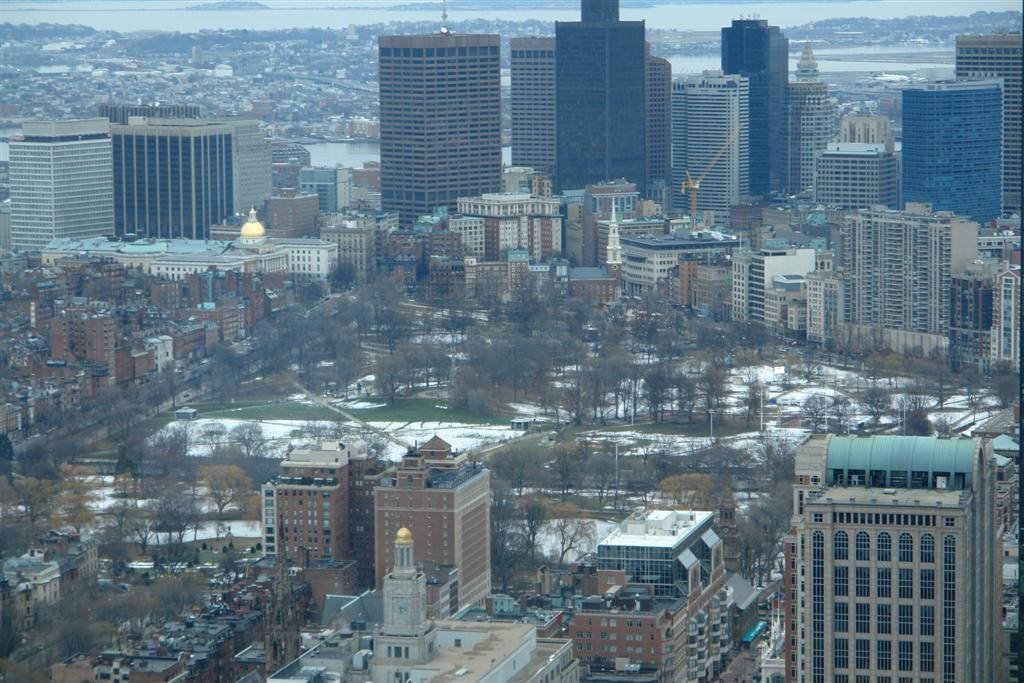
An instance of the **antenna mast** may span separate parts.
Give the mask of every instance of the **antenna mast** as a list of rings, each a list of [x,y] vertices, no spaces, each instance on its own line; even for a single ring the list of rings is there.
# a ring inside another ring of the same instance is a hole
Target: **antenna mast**
[[[448,28],[447,25],[448,21],[447,4],[447,0],[442,0],[442,11],[441,15],[442,21],[442,32],[447,32]]]

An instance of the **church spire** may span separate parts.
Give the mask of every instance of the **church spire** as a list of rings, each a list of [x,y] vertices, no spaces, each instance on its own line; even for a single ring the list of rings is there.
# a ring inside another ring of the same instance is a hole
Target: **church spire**
[[[618,225],[616,217],[616,204],[614,198],[612,200],[612,210],[608,233],[607,244],[606,263],[609,265],[621,265],[621,247],[619,235]]]

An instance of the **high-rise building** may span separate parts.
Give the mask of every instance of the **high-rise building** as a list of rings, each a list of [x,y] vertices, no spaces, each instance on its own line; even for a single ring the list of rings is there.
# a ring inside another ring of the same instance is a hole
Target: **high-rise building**
[[[697,214],[713,210],[717,219],[726,219],[730,207],[743,201],[750,192],[749,174],[750,170],[748,137],[751,133],[748,118],[748,79],[742,76],[724,75],[718,71],[705,71],[702,76],[694,76],[673,83],[672,140],[673,186],[677,208],[689,209],[689,192],[678,191],[688,176],[700,185],[697,194]]]
[[[152,119],[130,118],[128,125],[112,125],[115,229],[118,235],[132,233],[147,237],[205,239],[211,226],[234,214],[234,130],[231,125],[197,120]]]
[[[830,207],[857,209],[880,205],[895,209],[900,206],[899,195],[900,177],[899,160],[892,148],[880,143],[839,142],[827,144],[823,150],[819,151],[814,160],[815,167],[814,194],[815,201]]]
[[[935,211],[949,211],[982,222],[998,217],[1001,211],[1002,187],[1002,87],[1000,80],[948,81],[910,85],[902,91],[902,197],[904,202],[930,203]]]
[[[417,448],[409,451],[397,465],[384,473],[374,491],[375,529],[375,557],[378,587],[382,587],[386,571],[395,564],[393,540],[400,528],[408,528],[418,540],[415,559],[455,568],[458,573],[455,602],[461,607],[482,603],[491,590],[490,545],[490,476],[488,471],[464,453],[453,453],[451,446],[436,436]]]
[[[101,117],[107,118],[112,123],[127,125],[129,117],[164,118],[180,119],[184,118],[197,119],[202,117],[201,106],[194,104],[141,104],[137,105],[101,103],[98,107],[97,113]]]
[[[646,176],[645,92],[647,75],[644,21],[619,21],[618,0],[582,0],[581,22],[556,22],[556,154],[555,177],[556,191],[579,189],[591,184],[622,178],[637,184],[643,195]]]
[[[991,446],[981,439],[896,436],[850,437],[817,434],[797,448],[793,493],[794,528],[785,543],[786,651],[790,680],[817,682],[845,680],[938,681],[957,683],[1000,680],[1001,586],[998,577],[1002,554],[995,514],[995,470]]]
[[[725,544],[716,531],[715,513],[707,511],[679,510],[638,510],[625,519],[598,544],[597,567],[600,594],[579,599],[576,615],[570,627],[578,658],[596,671],[618,660],[644,670],[643,678],[654,681],[708,681],[717,679],[729,658],[732,640],[726,606],[728,602],[725,565]]]
[[[1003,362],[1019,367],[1020,360],[1021,328],[1020,324],[1022,311],[1021,298],[1021,267],[1006,268],[998,277],[993,295],[993,325],[991,358],[993,364]]]
[[[1003,210],[1021,212],[1022,205],[1022,114],[1022,33],[956,36],[956,78],[969,79],[1000,77],[1003,81]]]
[[[365,442],[356,439],[344,442],[324,442],[314,449],[294,449],[280,464],[280,473],[262,487],[262,512],[265,535],[264,544],[267,553],[283,557],[302,566],[309,566],[320,560],[352,560],[356,562],[359,584],[366,589],[373,586],[376,579],[374,567],[374,513],[373,488],[383,469],[377,459],[369,455]]]
[[[511,39],[511,161],[513,166],[529,167],[549,175],[554,167],[556,150],[555,81],[555,39],[550,37],[520,37]]]
[[[996,337],[1000,331],[995,327],[994,312],[995,294],[1006,264],[994,261],[978,260],[967,264],[951,276],[949,323],[949,363],[956,369],[973,366],[980,372],[988,374],[993,366],[992,357],[998,343]]]
[[[672,79],[671,64],[668,60],[648,54],[647,61],[646,104],[646,175],[645,186],[646,196],[659,202],[666,209],[669,205],[672,194]]]
[[[270,142],[266,138],[257,120],[245,118],[223,118],[211,120],[229,125],[233,129],[232,160],[233,182],[233,198],[234,214],[245,214],[250,208],[259,206],[272,195],[272,154]]]
[[[457,198],[501,190],[501,119],[500,42],[499,35],[459,35],[446,30],[432,35],[380,36],[379,41],[379,70],[381,149],[381,201],[384,212],[398,212],[404,227],[439,206],[454,210]]]
[[[768,291],[772,288],[775,276],[794,275],[804,276],[814,271],[816,265],[815,250],[811,248],[795,248],[793,249],[766,249],[756,252],[743,252],[733,255],[732,264],[732,297],[731,308],[732,320],[765,323],[765,304]]]
[[[932,212],[930,206],[908,203],[905,211],[863,209],[846,217],[841,228],[844,299],[843,320],[854,324],[901,330],[908,330],[944,336],[948,331],[951,276],[976,258],[978,224],[948,212]]]
[[[12,248],[20,250],[39,250],[55,238],[79,239],[113,234],[114,228],[111,144],[108,120],[96,119],[44,122],[25,122],[21,139],[11,140],[9,148],[9,176],[11,199],[10,227]]]
[[[838,143],[855,143],[878,144],[885,146],[890,152],[894,147],[894,142],[891,130],[891,122],[888,117],[877,115],[865,115],[855,114],[842,117],[839,128]]]
[[[545,262],[562,254],[562,222],[559,199],[536,197],[523,193],[484,194],[479,197],[461,197],[458,201],[458,214],[449,217],[448,230],[461,235],[464,254],[486,261],[497,261],[506,257],[510,249],[527,250],[534,261]]]
[[[787,173],[785,166],[787,126],[788,41],[777,26],[769,26],[766,20],[743,19],[733,20],[732,25],[721,30],[721,64],[723,73],[744,76],[749,80],[749,171],[750,193],[758,196],[783,189]]]
[[[826,85],[819,80],[817,65],[809,42],[807,42],[797,67],[796,81],[788,84],[788,162],[787,191],[792,194],[812,191],[814,187],[816,155],[825,148],[832,138],[833,113]]]
[[[320,214],[330,214],[337,213],[339,209],[338,195],[339,177],[339,168],[302,168],[299,174],[299,189],[305,194],[314,194],[318,196],[318,206]]]

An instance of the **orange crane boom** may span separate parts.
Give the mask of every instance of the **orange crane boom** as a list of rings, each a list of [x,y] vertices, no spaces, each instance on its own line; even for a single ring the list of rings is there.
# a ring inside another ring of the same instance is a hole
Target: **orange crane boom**
[[[727,138],[717,151],[703,172],[696,181],[692,179],[688,170],[686,172],[686,179],[681,186],[681,192],[685,193],[689,190],[690,198],[690,216],[694,226],[696,223],[697,199],[697,191],[701,183],[706,177],[723,155],[728,148],[736,139],[745,125],[741,123],[732,130]]]

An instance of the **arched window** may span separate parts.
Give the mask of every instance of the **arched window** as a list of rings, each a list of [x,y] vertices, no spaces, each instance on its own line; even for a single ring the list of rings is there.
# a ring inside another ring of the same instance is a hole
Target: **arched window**
[[[869,556],[870,540],[867,532],[862,531],[857,533],[855,542],[856,554],[856,560],[861,561],[865,561],[869,560]]]
[[[880,532],[877,538],[877,561],[891,561],[891,535],[887,532]]]
[[[927,533],[922,535],[920,542],[920,563],[934,563],[935,559],[935,555],[934,538],[931,534]]]
[[[842,531],[837,531],[834,535],[834,539],[833,543],[834,547],[834,560],[847,560],[849,547],[848,536],[846,532]]]
[[[899,537],[899,562],[913,562],[913,539],[910,533],[901,533]]]

